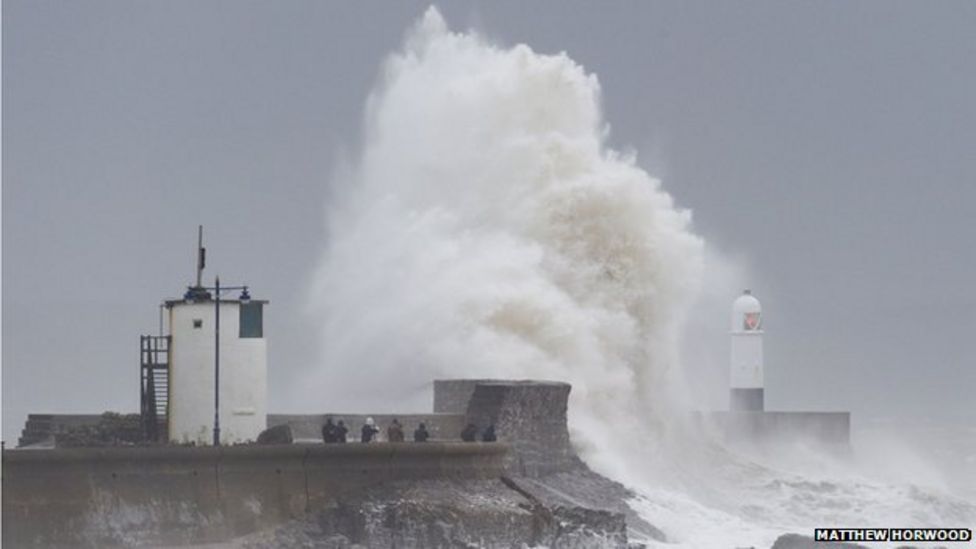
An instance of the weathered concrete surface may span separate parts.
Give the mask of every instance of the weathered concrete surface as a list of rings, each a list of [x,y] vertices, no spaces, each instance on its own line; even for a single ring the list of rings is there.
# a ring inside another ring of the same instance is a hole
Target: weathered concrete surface
[[[509,473],[527,476],[540,476],[585,467],[576,454],[570,443],[567,420],[568,399],[571,387],[568,383],[533,381],[477,381],[466,410],[466,421],[474,424],[481,430],[491,424],[495,425],[498,438],[511,444],[514,451],[506,457],[506,468]]]
[[[206,447],[59,449],[44,451],[3,451],[3,546],[8,547],[123,547],[146,545],[181,545],[222,541],[305,516],[306,511],[327,506],[344,494],[355,494],[391,482],[457,478],[480,479],[502,475],[502,457],[508,449],[504,444],[473,444],[449,443],[403,444],[377,443],[373,444]]]
[[[444,379],[434,381],[433,409],[435,413],[460,414],[466,413],[468,405],[474,392],[475,387],[481,383],[500,381],[489,379]]]
[[[454,411],[460,401],[467,397],[469,403],[465,408],[465,422],[472,422],[480,429],[494,423],[499,440],[511,444],[512,452],[505,457],[506,476],[526,495],[550,509],[564,508],[587,509],[611,513],[625,519],[627,531],[636,538],[666,541],[664,533],[637,515],[626,503],[634,495],[622,485],[593,472],[579,459],[571,444],[568,429],[568,402],[571,386],[562,382],[494,380],[435,380],[435,406],[445,411]]]
[[[523,491],[527,493],[547,507],[571,507],[604,510],[621,516],[625,519],[627,532],[630,539],[654,540],[664,542],[669,541],[663,532],[640,516],[626,503],[635,495],[621,484],[586,469],[569,471],[536,478],[514,476],[509,478]]]
[[[211,518],[220,512],[220,501],[215,480],[218,454],[200,449],[174,448],[159,449],[127,448],[100,449],[60,449],[41,451],[4,451],[3,456],[3,545],[11,547],[48,547],[133,545],[137,538],[131,537],[128,531],[148,528],[162,532],[170,532],[175,542],[208,538],[206,530]]]
[[[345,548],[356,547],[458,548],[585,547],[627,547],[625,518],[613,512],[568,506],[546,506],[497,480],[487,480],[410,482],[404,481],[375,487],[339,500],[336,504],[309,515],[305,520],[293,521],[270,532],[264,532],[236,540],[229,546],[251,549],[269,549],[283,547]]]
[[[439,391],[446,391],[448,396],[439,400],[443,406],[470,394],[465,419],[482,429],[494,423],[499,440],[511,444],[512,452],[505,457],[506,479],[525,496],[550,509],[579,509],[609,513],[625,521],[625,529],[635,538],[667,541],[663,532],[640,517],[628,506],[627,501],[634,495],[622,485],[591,471],[578,457],[570,442],[567,419],[568,403],[571,385],[558,382],[491,380],[440,380],[435,383],[435,403]]]
[[[482,380],[447,380],[435,382],[435,402],[441,414],[372,414],[382,431],[396,416],[404,425],[408,440],[417,422],[424,421],[435,438],[455,440],[468,421],[482,429],[494,423],[500,443],[356,443],[365,414],[269,415],[269,423],[288,425],[296,440],[318,440],[326,417],[348,424],[350,444],[305,444],[278,446],[123,448],[4,453],[4,544],[16,547],[98,547],[212,544],[216,547],[517,547],[532,545],[559,547],[626,547],[629,532],[643,539],[665,540],[660,531],[635,515],[625,502],[633,495],[621,485],[590,471],[573,452],[567,426],[569,384],[552,382]]]

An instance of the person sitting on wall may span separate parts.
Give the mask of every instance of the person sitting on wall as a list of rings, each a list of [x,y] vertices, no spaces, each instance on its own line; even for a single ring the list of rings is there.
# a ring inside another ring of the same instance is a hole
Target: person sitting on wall
[[[414,432],[414,442],[427,442],[429,437],[429,433],[426,428],[425,423],[422,422]]]
[[[388,428],[387,433],[387,440],[390,442],[404,442],[404,434],[402,426],[395,417],[391,424]]]
[[[332,418],[328,418],[323,426],[321,431],[324,444],[325,443],[332,443],[336,442],[336,427],[333,423]]]
[[[473,423],[469,423],[461,432],[461,437],[462,441],[469,442],[475,442],[477,437],[478,429]]]
[[[339,420],[337,425],[336,425],[334,434],[335,438],[335,442],[340,443],[347,443],[347,437],[348,429],[342,420]]]
[[[361,443],[369,443],[374,439],[375,435],[379,433],[379,429],[375,425],[375,423],[372,417],[368,417],[366,421],[361,430]]]
[[[495,428],[494,424],[490,424],[484,431],[482,434],[482,442],[497,442],[497,437],[495,432]]]

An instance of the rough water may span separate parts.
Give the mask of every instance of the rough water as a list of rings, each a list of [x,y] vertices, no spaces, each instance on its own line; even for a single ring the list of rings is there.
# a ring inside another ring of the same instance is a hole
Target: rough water
[[[432,7],[408,34],[402,49],[390,56],[368,101],[362,149],[334,179],[328,202],[328,235],[312,301],[321,318],[323,364],[304,399],[354,411],[410,401],[421,410],[430,379],[444,377],[552,378],[573,384],[569,416],[575,444],[590,467],[633,488],[639,494],[631,505],[679,547],[767,546],[784,531],[810,534],[815,526],[956,526],[976,524],[976,505],[932,483],[923,485],[907,470],[904,482],[874,479],[851,461],[839,461],[800,447],[773,460],[738,455],[686,425],[686,402],[681,389],[680,336],[703,281],[705,243],[692,231],[691,218],[633,158],[608,148],[598,80],[564,54],[543,56],[524,45],[501,48],[472,32],[454,33]],[[342,384],[333,383],[340,367]]]

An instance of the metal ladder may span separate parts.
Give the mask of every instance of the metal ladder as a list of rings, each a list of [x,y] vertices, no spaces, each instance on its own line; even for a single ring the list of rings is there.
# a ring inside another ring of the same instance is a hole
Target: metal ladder
[[[169,362],[170,336],[140,336],[140,410],[144,437],[147,442],[166,442],[168,438],[169,382]]]

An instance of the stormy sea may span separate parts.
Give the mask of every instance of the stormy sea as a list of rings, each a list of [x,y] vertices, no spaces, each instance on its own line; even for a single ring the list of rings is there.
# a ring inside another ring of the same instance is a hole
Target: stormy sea
[[[332,178],[328,195],[327,234],[310,303],[321,324],[322,363],[360,365],[344,375],[342,388],[328,382],[328,370],[306,383],[305,402],[330,401],[348,410],[361,407],[364,394],[374,403],[412,401],[421,409],[429,380],[444,377],[546,379],[571,382],[570,425],[574,445],[590,468],[634,490],[630,506],[667,535],[668,543],[644,540],[652,548],[768,547],[785,531],[811,535],[814,527],[971,527],[976,524],[976,430],[968,425],[893,425],[880,421],[855,423],[851,456],[824,455],[798,441],[773,454],[753,455],[729,449],[687,419],[696,405],[685,390],[682,343],[697,302],[715,294],[715,273],[727,272],[720,257],[694,229],[690,211],[677,206],[661,182],[641,168],[635,154],[609,148],[598,77],[565,54],[539,54],[528,45],[502,46],[474,31],[454,32],[433,7],[407,32],[401,48],[389,56],[367,101],[362,139]]]

